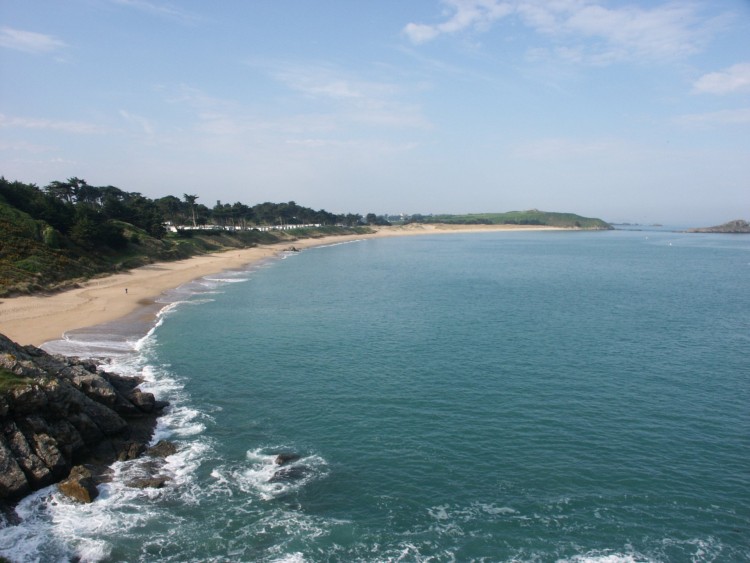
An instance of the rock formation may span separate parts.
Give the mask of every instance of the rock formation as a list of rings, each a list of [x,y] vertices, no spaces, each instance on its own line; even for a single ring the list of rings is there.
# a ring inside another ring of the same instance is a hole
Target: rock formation
[[[73,467],[82,464],[107,465],[116,460],[132,459],[144,453],[153,432],[157,417],[167,405],[154,399],[153,395],[139,390],[140,379],[125,377],[104,371],[96,363],[49,354],[34,346],[21,346],[0,335],[0,505],[13,502],[33,490],[45,487],[68,477]],[[77,467],[61,490],[73,490],[73,496],[83,500],[95,497],[96,470],[92,473],[88,467]]]

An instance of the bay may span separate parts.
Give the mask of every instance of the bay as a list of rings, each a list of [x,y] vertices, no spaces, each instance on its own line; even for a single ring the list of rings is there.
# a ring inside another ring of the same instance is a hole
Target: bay
[[[750,240],[741,237],[648,231],[518,232],[372,239],[292,253],[244,272],[232,272],[195,283],[162,313],[157,327],[128,353],[113,358],[113,368],[146,375],[149,388],[173,404],[158,433],[181,446],[164,469],[173,480],[166,489],[137,491],[122,484],[138,464],[118,464],[119,479],[104,488],[102,501],[86,507],[69,504],[48,489],[23,502],[24,524],[0,530],[0,549],[18,559],[132,561],[717,561],[750,559],[750,364]],[[300,456],[281,468],[273,461],[280,451]]]

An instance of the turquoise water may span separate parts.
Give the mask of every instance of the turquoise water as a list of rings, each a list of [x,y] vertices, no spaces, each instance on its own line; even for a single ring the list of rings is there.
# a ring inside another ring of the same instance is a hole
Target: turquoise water
[[[158,431],[181,446],[163,470],[174,479],[167,489],[138,491],[122,485],[139,464],[117,464],[118,477],[92,506],[74,506],[46,489],[19,506],[24,523],[0,530],[0,550],[21,560],[213,561],[750,561],[750,238],[737,236],[618,231],[597,233],[542,232],[428,236],[370,240],[312,249],[241,272],[230,272],[192,285],[173,295],[154,332],[111,360],[120,370],[145,374],[148,388],[173,402]],[[285,478],[273,479],[277,452],[298,453]]]

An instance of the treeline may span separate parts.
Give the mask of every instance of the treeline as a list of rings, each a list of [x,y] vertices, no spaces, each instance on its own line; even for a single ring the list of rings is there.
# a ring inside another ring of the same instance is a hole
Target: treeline
[[[146,232],[154,238],[161,239],[167,234],[167,225],[196,227],[210,225],[238,230],[245,230],[264,225],[299,225],[310,224],[355,226],[365,224],[361,215],[351,214],[338,215],[322,210],[316,211],[293,203],[262,203],[252,206],[240,203],[228,204],[217,201],[212,208],[197,202],[199,195],[184,194],[182,199],[171,195],[156,199],[151,199],[137,192],[128,192],[113,186],[92,186],[82,179],[70,178],[64,182],[54,181],[43,188],[0,177],[0,199],[37,220],[44,221],[48,226],[43,234],[46,244],[55,248],[61,235],[86,249],[105,246],[118,250],[126,247],[128,243],[121,223],[128,223]]]

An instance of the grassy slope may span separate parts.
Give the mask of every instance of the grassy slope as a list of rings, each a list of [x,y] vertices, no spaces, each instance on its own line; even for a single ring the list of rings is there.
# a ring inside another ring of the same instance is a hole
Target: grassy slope
[[[52,248],[44,242],[43,233],[47,225],[0,201],[0,297],[61,289],[72,286],[80,280],[128,269],[159,261],[177,260],[204,253],[252,246],[334,234],[343,234],[369,231],[334,227],[267,232],[249,231],[232,233],[221,231],[190,231],[180,235],[170,235],[162,240],[152,238],[145,232],[126,223],[116,223],[122,227],[129,242],[126,248],[119,252],[106,248],[88,251],[62,238],[58,248]]]
[[[7,292],[7,287],[19,292],[28,292],[43,286],[52,286],[66,279],[90,276],[97,272],[96,266],[73,248],[54,249],[44,243],[42,233],[46,224],[40,221],[36,221],[26,214],[0,201],[0,277],[0,295]]]

